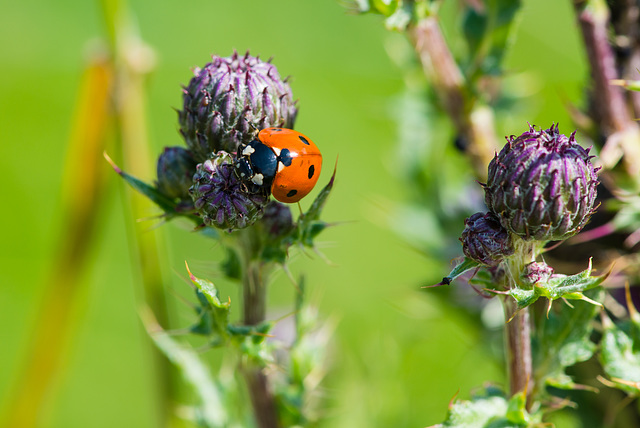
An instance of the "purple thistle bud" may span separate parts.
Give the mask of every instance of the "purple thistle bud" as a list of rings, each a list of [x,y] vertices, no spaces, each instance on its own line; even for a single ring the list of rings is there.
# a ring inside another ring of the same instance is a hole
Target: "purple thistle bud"
[[[550,266],[543,262],[531,262],[525,266],[523,273],[521,274],[521,278],[524,285],[532,286],[537,283],[546,283],[551,277],[554,273],[554,269]]]
[[[465,228],[462,233],[460,240],[463,244],[463,252],[469,258],[487,266],[494,267],[498,265],[503,259],[515,253],[510,235],[502,226],[499,220],[494,214],[490,213],[475,213],[465,221]]]
[[[193,176],[196,170],[197,163],[189,150],[181,147],[166,147],[158,159],[157,166],[157,187],[162,193],[170,198],[190,201],[189,189],[193,183]]]
[[[197,170],[193,178],[193,185],[189,191],[193,200],[195,208],[202,219],[205,225],[228,230],[241,229],[251,225],[261,218],[269,198],[264,189],[257,186],[250,188],[237,177],[234,166],[234,159],[230,154],[220,151],[216,156],[197,165]]]
[[[488,171],[488,180],[485,186],[485,201],[490,210],[496,214],[504,227],[526,240],[546,241],[551,240],[563,240],[579,232],[584,226],[593,212],[598,182],[596,171],[591,162],[591,155],[575,141],[575,132],[569,137],[559,133],[557,124],[546,130],[537,131],[530,124],[530,130],[517,137],[512,136],[507,139],[508,142],[490,163]]]
[[[297,110],[294,104],[290,85],[281,79],[274,65],[247,54],[240,56],[235,52],[231,57],[212,56],[212,61],[203,67],[194,69],[194,76],[183,92],[183,108],[179,113],[180,132],[198,161],[205,161],[211,154],[222,150],[231,153],[236,152],[238,145],[250,142],[255,130],[271,127],[293,128]]]

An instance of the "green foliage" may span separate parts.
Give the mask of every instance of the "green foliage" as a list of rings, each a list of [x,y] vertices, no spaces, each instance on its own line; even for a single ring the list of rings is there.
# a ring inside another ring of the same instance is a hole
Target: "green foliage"
[[[319,193],[310,207],[307,212],[300,215],[292,230],[285,234],[274,239],[265,239],[262,245],[261,258],[264,262],[274,262],[281,265],[285,265],[290,247],[297,245],[315,249],[314,239],[324,230],[331,225],[320,219],[323,210],[334,185],[335,177],[337,169],[335,169],[329,182]]]
[[[413,22],[434,12],[438,5],[439,0],[355,0],[355,8],[361,13],[374,13],[386,16],[385,25],[389,30],[404,31]]]
[[[228,400],[232,398],[230,391],[219,382],[213,379],[209,370],[195,351],[180,344],[170,336],[167,332],[152,325],[152,318],[147,315],[143,319],[151,337],[156,345],[163,353],[180,371],[183,377],[191,386],[197,394],[200,404],[193,410],[193,419],[197,420],[200,426],[205,426],[211,428],[219,428],[228,427],[229,417],[227,410],[229,406]]]
[[[614,323],[604,312],[602,316],[604,330],[600,345],[600,360],[605,373],[610,381],[612,386],[621,390],[632,396],[640,396],[640,317],[631,299],[629,289],[627,286],[627,303],[630,315],[630,320],[626,325]]]
[[[521,7],[521,0],[488,0],[481,11],[476,8],[467,7],[464,15],[462,27],[468,49],[468,58],[465,72],[468,78],[473,79],[482,75],[501,75],[501,62],[511,43],[513,31],[517,21],[517,15]]]
[[[445,285],[449,284],[458,277],[468,271],[472,269],[477,269],[483,266],[478,262],[464,256],[464,259],[454,267],[450,273],[445,277],[443,279],[438,285]]]
[[[588,360],[594,353],[597,347],[590,339],[593,329],[593,320],[600,311],[600,307],[586,302],[576,302],[572,308],[566,305],[548,312],[547,316],[541,316],[537,322],[533,342],[534,367],[536,382],[540,385],[547,385],[562,389],[585,388],[574,383],[573,379],[566,374],[566,369],[576,363]],[[602,300],[604,294],[601,289],[589,291],[588,293],[595,301]]]
[[[591,276],[592,268],[591,259],[587,269],[577,274],[568,276],[560,274],[553,275],[546,281],[540,281],[534,284],[533,289],[526,289],[515,287],[503,293],[512,297],[516,300],[519,310],[531,305],[542,297],[549,299],[549,309],[551,306],[552,302],[560,298],[572,300],[584,300],[595,305],[601,305],[586,296],[583,292],[594,288],[598,286],[608,277],[608,273],[600,276]]]
[[[525,406],[526,398],[524,393],[519,393],[507,400],[502,391],[492,387],[488,387],[468,401],[455,401],[449,408],[445,422],[437,427],[474,428],[523,428],[531,426],[540,421],[540,415],[532,415],[528,413]]]
[[[115,164],[105,152],[104,156],[116,173],[118,173],[125,181],[129,185],[135,190],[148,198],[160,208],[164,213],[164,217],[168,220],[177,217],[186,217],[198,225],[202,223],[200,219],[190,210],[184,210],[179,201],[170,198],[158,190],[156,186],[151,185],[131,175],[124,171]],[[211,228],[206,234],[214,238],[218,236],[217,231]]]

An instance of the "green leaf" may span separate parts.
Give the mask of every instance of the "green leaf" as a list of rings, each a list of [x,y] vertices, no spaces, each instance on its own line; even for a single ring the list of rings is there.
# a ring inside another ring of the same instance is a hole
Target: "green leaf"
[[[578,385],[564,372],[567,368],[579,362],[588,360],[595,352],[596,346],[590,339],[593,328],[592,321],[601,310],[598,306],[585,302],[576,302],[573,308],[564,306],[548,313],[547,317],[541,316],[537,323],[533,340],[533,351],[536,382],[562,389],[583,389],[587,387]],[[602,289],[587,292],[595,300],[601,300],[603,295]]]
[[[192,274],[187,264],[186,267],[190,279],[196,288],[196,294],[200,303],[200,307],[196,309],[200,317],[199,322],[191,328],[192,333],[204,334],[212,337],[212,340],[219,344],[225,343],[229,336],[229,324],[230,300],[224,303],[220,301],[217,289],[213,283],[207,280],[199,278]]]
[[[480,263],[469,258],[465,257],[462,261],[455,266],[449,274],[448,276],[444,277],[440,283],[433,285],[435,286],[446,285],[450,284],[454,280],[461,275],[469,270],[483,266]],[[434,286],[422,287],[425,288],[429,288]]]
[[[502,392],[494,388],[489,387],[484,390],[481,395],[474,396],[471,401],[462,401],[456,400],[450,407],[445,421],[440,427],[473,428],[523,428],[540,419],[538,415],[533,416],[528,413],[525,407],[526,400],[523,394],[517,394],[509,400],[505,398]]]
[[[620,389],[631,395],[640,396],[640,344],[638,344],[640,327],[640,316],[632,302],[628,286],[626,291],[627,303],[629,309],[630,319],[626,329],[623,324],[615,324],[603,311],[602,318],[604,330],[600,345],[600,360],[605,373],[611,382],[613,387]]]
[[[198,413],[200,419],[209,427],[213,428],[229,426],[229,419],[224,402],[225,392],[219,383],[213,380],[207,366],[201,361],[196,352],[181,345],[157,325],[151,314],[147,312],[143,317],[143,321],[150,336],[156,345],[174,365],[180,369],[184,378],[196,391],[201,403]]]
[[[184,211],[179,202],[168,197],[162,193],[155,187],[125,172],[114,163],[105,152],[104,156],[116,172],[134,189],[148,198],[160,208],[165,214],[165,219],[170,219],[176,217],[185,217],[194,222],[199,227],[202,223],[201,219],[190,211]],[[206,234],[211,237],[217,238],[219,234],[212,228],[202,228],[206,230]]]
[[[501,74],[501,64],[510,44],[511,38],[517,19],[517,14],[521,7],[521,0],[487,0],[483,11],[479,11],[471,7],[467,7],[466,13],[463,19],[463,30],[467,42],[469,53],[467,76],[473,77],[479,74],[485,74],[496,75]]]
[[[573,300],[583,300],[595,305],[600,306],[602,305],[588,297],[583,293],[600,285],[608,276],[609,272],[599,276],[591,276],[592,268],[592,260],[590,259],[587,269],[577,274],[569,276],[565,275],[557,274],[552,275],[545,283],[541,281],[537,283],[530,289],[526,289],[518,287],[514,287],[505,293],[516,299],[519,309],[529,306],[542,297],[549,299],[549,309],[553,301],[561,298]]]

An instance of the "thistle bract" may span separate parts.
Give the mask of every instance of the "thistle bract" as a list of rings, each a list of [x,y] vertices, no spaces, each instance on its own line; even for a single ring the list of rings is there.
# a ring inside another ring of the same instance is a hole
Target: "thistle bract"
[[[279,127],[292,128],[294,123],[297,111],[289,84],[281,79],[275,66],[248,54],[241,56],[235,53],[230,57],[213,56],[212,61],[203,67],[194,69],[194,76],[184,90],[183,108],[179,113],[180,132],[197,160],[201,162],[207,159],[213,153],[223,150],[233,154],[241,143],[249,143],[257,130],[269,127]]]
[[[463,252],[469,258],[487,266],[494,267],[498,265],[504,258],[513,254],[514,250],[512,242],[508,232],[504,229],[499,220],[493,213],[475,213],[465,221],[465,228],[461,236],[460,240],[463,244]]]
[[[546,241],[551,240],[563,240],[579,232],[587,222],[594,209],[598,179],[588,151],[575,142],[575,132],[569,137],[559,133],[557,125],[545,130],[537,131],[530,125],[530,130],[517,137],[512,136],[507,139],[508,143],[494,158],[489,165],[488,180],[484,186],[486,203],[490,210],[497,215],[505,228],[526,240]]]
[[[262,217],[269,198],[264,189],[257,186],[250,188],[237,177],[234,167],[234,159],[229,153],[219,152],[216,156],[197,165],[197,170],[193,178],[193,185],[189,191],[193,200],[196,211],[201,217],[205,225],[228,230],[241,229],[249,226]]]
[[[197,163],[194,159],[190,151],[181,147],[166,147],[158,159],[157,166],[157,188],[165,195],[173,199],[190,200],[189,188],[193,185],[193,176],[196,170]]]

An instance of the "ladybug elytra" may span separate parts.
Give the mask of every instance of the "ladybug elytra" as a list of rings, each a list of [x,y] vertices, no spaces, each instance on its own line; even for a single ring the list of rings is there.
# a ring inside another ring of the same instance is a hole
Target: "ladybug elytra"
[[[309,138],[294,130],[282,128],[265,128],[258,133],[256,139],[245,145],[240,146],[237,153],[238,157],[236,168],[241,179],[250,181],[257,185],[268,187],[276,200],[286,203],[294,203],[299,201],[311,191],[315,185],[321,172],[322,162],[322,155],[318,148]]]

